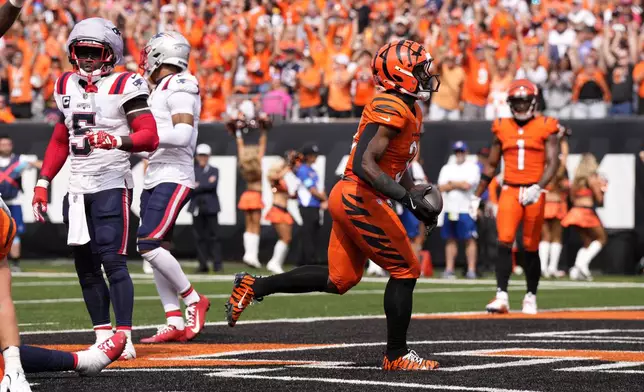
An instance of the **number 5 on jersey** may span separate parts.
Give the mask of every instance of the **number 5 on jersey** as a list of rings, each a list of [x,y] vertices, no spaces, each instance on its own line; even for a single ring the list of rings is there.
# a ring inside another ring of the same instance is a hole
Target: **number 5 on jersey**
[[[91,112],[86,112],[84,113],[73,113],[72,118],[73,135],[70,139],[71,152],[76,156],[86,156],[90,155],[93,149],[90,145],[89,141],[85,135],[89,128],[95,126],[95,113]]]

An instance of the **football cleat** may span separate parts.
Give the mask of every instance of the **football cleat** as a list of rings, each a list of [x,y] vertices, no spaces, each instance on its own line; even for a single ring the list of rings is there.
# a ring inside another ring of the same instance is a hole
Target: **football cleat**
[[[255,294],[252,285],[254,284],[256,277],[244,272],[235,275],[233,290],[229,299],[225,306],[227,322],[230,327],[234,327],[244,309],[254,301],[261,301],[261,298],[255,298]]]
[[[191,341],[201,332],[204,327],[206,320],[206,314],[210,307],[210,302],[204,295],[199,295],[199,301],[188,306],[185,311],[186,317],[185,336],[186,340]]]
[[[390,360],[386,354],[385,355],[383,360],[382,369],[388,371],[394,371],[398,370],[405,371],[423,371],[434,370],[439,367],[439,362],[421,358],[414,350],[409,350],[407,354],[399,357],[394,360]]]
[[[81,351],[76,353],[78,359],[78,363],[76,369],[81,375],[91,376],[100,373],[103,369],[116,360],[120,358],[125,348],[128,341],[127,337],[124,332],[118,332],[100,344],[91,347],[87,350]]]
[[[523,300],[522,307],[522,311],[524,314],[528,314],[532,315],[537,314],[537,306],[536,297],[534,294],[530,293],[526,293]]]
[[[128,340],[122,353],[118,360],[121,361],[125,361],[132,360],[136,358],[136,351],[133,344],[130,339]]]
[[[140,343],[159,343],[178,342],[183,343],[187,341],[185,330],[181,330],[177,329],[175,325],[164,325],[158,329],[156,334],[150,337],[141,339]]]
[[[503,314],[508,313],[510,308],[509,304],[509,300],[508,293],[503,291],[498,290],[496,295],[494,299],[490,301],[486,307],[486,311],[490,313],[496,313]]]

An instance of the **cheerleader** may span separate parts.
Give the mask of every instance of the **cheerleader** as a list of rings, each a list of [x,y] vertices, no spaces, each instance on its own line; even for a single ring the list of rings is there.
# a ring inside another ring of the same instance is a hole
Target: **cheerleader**
[[[287,201],[295,196],[289,190],[284,177],[293,172],[293,169],[297,163],[301,159],[296,152],[289,152],[288,161],[282,158],[269,169],[268,176],[273,196],[273,203],[271,208],[267,214],[265,219],[271,223],[277,232],[278,240],[274,247],[273,256],[265,267],[274,274],[278,274],[283,273],[283,266],[289,247],[292,237],[292,226],[294,222],[292,217],[287,210]]]
[[[247,121],[242,113],[235,118],[227,123],[228,130],[235,133],[236,139],[238,158],[241,176],[246,182],[246,190],[242,193],[237,207],[244,212],[245,220],[245,231],[243,235],[244,252],[243,262],[256,269],[261,267],[258,257],[260,238],[260,224],[261,212],[264,206],[262,200],[262,176],[261,161],[265,154],[267,139],[267,132],[271,124],[266,114],[261,114],[258,118]],[[260,128],[260,134],[258,145],[245,145],[243,138],[243,132],[253,128]]]
[[[598,164],[594,155],[587,153],[582,156],[581,161],[575,173],[571,188],[571,194],[573,206],[561,222],[562,227],[574,226],[582,239],[583,247],[578,251],[574,265],[570,271],[570,278],[574,280],[592,280],[589,266],[594,257],[601,251],[607,240],[606,233],[595,211],[594,206],[603,204],[604,194],[607,188],[607,181],[597,173]]]
[[[541,263],[541,268],[542,276],[546,278],[553,277],[562,277],[566,274],[558,269],[560,255],[562,250],[562,237],[563,229],[560,221],[566,216],[568,208],[567,203],[567,196],[569,189],[569,182],[566,167],[566,163],[569,149],[567,139],[562,139],[560,143],[561,151],[559,169],[552,181],[546,188],[547,192],[545,196],[545,207],[544,222],[542,228],[542,238],[539,244],[539,255]]]

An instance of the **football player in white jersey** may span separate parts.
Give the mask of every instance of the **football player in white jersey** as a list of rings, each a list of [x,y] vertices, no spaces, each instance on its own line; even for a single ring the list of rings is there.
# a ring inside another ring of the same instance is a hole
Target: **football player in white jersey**
[[[110,301],[114,309],[117,331],[123,331],[129,339],[121,359],[134,359],[136,355],[131,339],[132,314],[134,297],[132,281],[127,268],[126,257],[129,223],[129,213],[133,184],[129,159],[131,152],[152,151],[159,145],[156,123],[148,106],[149,89],[144,79],[138,74],[127,72],[114,72],[114,66],[123,60],[123,42],[120,32],[110,21],[100,18],[88,18],[75,25],[66,44],[67,52],[75,71],[65,73],[56,80],[54,95],[58,108],[62,112],[64,121],[56,125],[45,154],[40,175],[34,190],[33,207],[36,220],[43,221],[47,208],[49,184],[70,155],[70,174],[68,192],[63,202],[64,220],[68,227],[68,245],[72,246],[76,269],[85,302],[96,333],[96,343],[102,342],[114,333],[110,317]],[[103,277],[102,265],[109,282],[109,289]]]
[[[142,51],[140,67],[153,88],[148,102],[157,123],[159,139],[159,148],[149,155],[149,162],[144,181],[144,189],[141,195],[141,223],[137,233],[137,244],[139,252],[145,261],[149,262],[153,269],[155,283],[166,315],[167,324],[159,329],[156,334],[140,342],[145,343],[182,342],[194,339],[202,330],[210,303],[208,299],[195,291],[178,262],[168,250],[177,216],[182,208],[186,205],[195,186],[194,159],[201,105],[197,79],[187,71],[191,44],[178,32],[164,32],[153,36]],[[186,305],[185,322],[180,310],[179,295]]]

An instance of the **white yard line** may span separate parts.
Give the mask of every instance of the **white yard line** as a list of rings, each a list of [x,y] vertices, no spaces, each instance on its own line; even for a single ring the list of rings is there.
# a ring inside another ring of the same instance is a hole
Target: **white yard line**
[[[319,322],[338,321],[371,320],[384,319],[385,315],[356,315],[352,316],[311,317],[301,318],[286,318],[255,320],[246,320],[240,323],[239,326],[248,325],[290,323],[303,324]],[[624,310],[644,310],[644,306],[615,306],[611,307],[564,308],[542,309],[540,311],[556,312],[579,311],[601,311]],[[415,314],[411,317],[418,318],[427,317],[481,315],[485,315],[487,312],[474,311],[470,312],[453,312],[423,313]],[[30,331],[21,332],[21,334],[26,335],[48,334],[55,333],[88,333],[93,331],[90,329],[68,329],[66,330],[52,330]],[[155,329],[159,327],[159,324],[151,325],[134,326],[133,329],[138,330]],[[225,322],[211,322],[204,324],[207,326],[224,326],[228,324]],[[531,340],[517,340],[513,342],[535,342]],[[543,340],[543,342],[558,342],[553,340]],[[587,342],[598,343],[594,339]],[[570,340],[562,340],[559,342],[567,342]],[[472,344],[479,341],[471,341]],[[576,341],[583,342],[581,339]],[[624,342],[628,344],[633,342]]]
[[[644,288],[644,282],[586,282],[547,280],[542,280],[539,287],[565,287],[584,288],[588,287],[603,288]],[[451,280],[432,278],[422,278],[418,279],[418,284],[463,285],[467,286],[474,285],[478,285],[495,286],[497,282],[493,279],[479,279],[473,280],[461,279]],[[20,272],[12,275],[17,278],[25,277],[40,278],[77,278],[76,273],[56,272]],[[227,282],[232,283],[235,275],[211,275],[189,274],[188,277],[191,281],[198,282]],[[363,277],[362,282],[386,283],[389,278]],[[151,280],[153,279],[152,275],[137,273],[131,273],[132,279]],[[524,279],[516,279],[508,283],[512,286],[516,286],[525,287]],[[243,269],[242,265],[239,269]]]
[[[350,385],[379,386],[383,386],[397,388],[409,388],[431,390],[456,391],[496,392],[533,392],[528,390],[521,390],[505,389],[485,387],[471,387],[450,385],[438,384],[392,382],[365,380],[329,378],[309,377],[275,376],[269,376],[257,374],[249,374],[241,370],[230,370],[232,371],[214,372],[206,374],[211,377],[252,379],[261,380],[270,380],[291,382],[296,381],[315,382]]]

